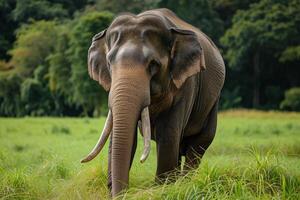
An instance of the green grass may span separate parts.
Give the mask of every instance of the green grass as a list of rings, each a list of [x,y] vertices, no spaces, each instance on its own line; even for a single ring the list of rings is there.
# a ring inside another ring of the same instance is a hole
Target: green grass
[[[154,178],[156,166],[155,144],[153,143],[151,154],[145,164],[140,164],[138,160],[142,152],[142,141],[139,137],[138,148],[130,175],[130,185],[129,190],[118,198],[123,199],[300,199],[300,113],[287,113],[238,110],[220,113],[217,136],[204,157],[199,168],[179,178],[174,184],[155,185]],[[19,119],[7,118],[0,118],[0,199],[107,199],[108,191],[106,187],[107,145],[99,157],[87,164],[80,164],[80,159],[86,155],[96,142],[104,122],[104,118],[97,119],[85,118],[23,118]]]

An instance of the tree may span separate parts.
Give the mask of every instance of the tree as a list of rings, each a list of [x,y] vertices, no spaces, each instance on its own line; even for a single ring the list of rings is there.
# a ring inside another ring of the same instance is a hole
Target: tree
[[[11,73],[4,72],[0,73],[0,115],[3,116],[22,116],[24,113],[22,109],[20,93],[20,86],[22,82],[22,78],[17,74],[15,73]]]
[[[70,29],[69,25],[59,27],[59,34],[56,43],[54,52],[47,57],[47,61],[49,66],[48,75],[47,73],[49,91],[51,94],[52,100],[54,103],[54,115],[59,115],[78,116],[82,111],[82,106],[77,103],[76,99],[73,99],[73,94],[74,88],[71,79],[72,72],[71,61],[69,57],[68,51],[70,47]]]
[[[61,4],[53,3],[49,1],[45,0],[16,0],[16,6],[12,13],[12,18],[19,23],[24,22],[28,22],[30,19],[35,20],[43,20],[41,19],[47,20],[60,18],[67,17],[68,13],[67,10],[64,9]]]
[[[46,65],[46,60],[47,56],[51,54],[54,50],[58,33],[57,27],[58,27],[57,23],[53,21],[38,21],[30,24],[23,25],[17,32],[17,39],[14,45],[14,48],[9,52],[12,56],[11,61],[12,65],[19,71],[25,73],[24,76],[30,76],[33,72],[36,67],[40,65]]]
[[[280,109],[292,111],[300,111],[300,89],[299,87],[295,87],[290,89],[285,92],[285,99],[281,102],[280,107]]]
[[[1,21],[0,32],[0,59],[8,61],[11,55],[7,54],[8,50],[11,49],[15,39],[15,30],[19,28],[23,23],[28,23],[34,20],[41,20],[64,19],[67,17],[71,17],[75,11],[83,8],[87,4],[88,0],[25,0],[0,0],[0,17]]]
[[[23,104],[26,115],[36,116],[49,115],[53,115],[53,109],[54,107],[52,99],[49,90],[45,85],[38,77],[33,77],[35,78],[29,78],[25,80],[22,82],[21,89],[21,100]],[[43,69],[42,65],[37,70]],[[44,71],[43,74],[45,73]]]
[[[231,25],[232,18],[238,10],[245,10],[249,9],[249,8],[252,3],[256,3],[260,1],[258,0],[211,0],[212,6],[214,10],[218,13],[223,22],[226,29],[230,27]]]
[[[71,64],[71,80],[73,89],[72,93],[72,100],[77,106],[81,105],[84,110],[84,114],[87,115],[91,112],[96,112],[98,115],[104,104],[106,108],[106,101],[107,97],[105,92],[99,84],[91,79],[88,75],[87,68],[87,52],[90,45],[92,37],[97,33],[103,30],[108,27],[113,18],[113,14],[108,12],[90,12],[81,16],[73,21],[71,33],[69,53],[69,57]]]
[[[1,21],[0,32],[0,59],[7,60],[11,57],[7,54],[7,52],[12,46],[13,42],[15,39],[14,31],[17,27],[17,23],[13,20],[10,14],[14,8],[15,4],[15,0],[0,0],[0,17]]]
[[[110,11],[114,13],[131,12],[137,14],[145,10],[156,8],[158,3],[161,0],[145,0],[147,1],[141,0],[97,0],[96,3],[96,7],[98,10],[105,11],[109,10]]]
[[[42,107],[42,102],[46,102],[45,99],[49,102],[51,101],[47,84],[48,65],[46,60],[47,56],[53,52],[55,44],[55,40],[57,35],[56,22],[40,21],[25,25],[20,28],[17,33],[17,39],[13,49],[10,52],[12,56],[10,62],[15,68],[0,73],[0,83],[2,92],[0,94],[0,113],[4,115],[14,116],[18,116],[35,113],[35,108],[39,106]],[[43,96],[43,100],[33,101],[30,94],[35,95],[39,98]],[[30,106],[26,109],[26,105],[33,105],[34,103],[36,106]],[[46,111],[38,113],[41,114],[46,114]],[[43,93],[36,93],[36,91],[43,91]],[[49,107],[47,111],[51,111],[52,107]],[[32,92],[27,94],[27,91],[34,91]],[[35,89],[39,87],[39,90]],[[36,88],[33,90],[30,88]],[[51,112],[47,113],[51,115]]]
[[[179,1],[175,0],[162,0],[158,3],[158,7],[165,7],[170,9],[174,12],[180,17],[193,25],[199,28],[209,36],[213,39],[214,42],[218,43],[218,40],[224,31],[223,28],[223,21],[219,18],[218,13],[214,11],[212,5],[211,1],[205,0],[183,0]]]
[[[95,3],[94,2],[94,0],[46,0],[48,1],[57,5],[57,4],[61,5],[63,9],[67,10],[69,19],[71,17],[76,11],[80,11],[82,9],[87,5]]]
[[[299,30],[295,31],[295,27],[299,26],[299,12],[294,11],[292,14],[290,10],[299,10],[299,0],[286,1],[278,0],[263,0],[257,3],[252,4],[248,10],[239,10],[233,18],[233,24],[231,28],[227,30],[221,41],[226,49],[225,55],[230,67],[243,73],[251,73],[245,81],[246,82],[251,82],[253,90],[252,99],[252,103],[253,107],[259,107],[261,98],[262,81],[268,81],[264,78],[272,75],[272,71],[276,70],[276,66],[280,65],[279,60],[280,56],[285,51],[285,47],[295,43],[299,44]],[[261,76],[263,70],[264,74],[264,77]]]

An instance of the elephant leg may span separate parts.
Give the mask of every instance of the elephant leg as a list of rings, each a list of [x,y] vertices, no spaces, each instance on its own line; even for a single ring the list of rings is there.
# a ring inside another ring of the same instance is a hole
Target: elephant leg
[[[180,170],[180,161],[181,159],[179,150],[180,140],[180,129],[173,125],[166,126],[166,123],[159,123],[159,124],[157,128],[157,135],[156,140],[157,146],[156,144],[157,152],[157,160],[156,181],[160,183],[161,183],[165,181],[167,177],[168,179],[169,180],[175,180],[172,178],[176,178],[176,176]]]
[[[156,181],[161,183],[165,181],[167,177],[171,178],[168,180],[171,180],[176,177],[180,168],[179,153],[179,149],[178,144],[174,143],[168,143],[170,144],[163,143],[159,143],[157,146],[157,164],[156,177]]]
[[[215,136],[217,124],[217,120],[218,100],[213,107],[209,115],[208,114],[207,122],[203,129],[200,132],[200,133],[194,136],[189,137],[186,142],[187,146],[185,158],[184,171],[186,171],[189,169],[194,169],[198,167],[200,163],[201,159],[205,152],[212,142]]]

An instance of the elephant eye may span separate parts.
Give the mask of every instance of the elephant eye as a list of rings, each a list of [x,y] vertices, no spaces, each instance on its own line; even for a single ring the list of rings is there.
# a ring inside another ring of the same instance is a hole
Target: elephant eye
[[[161,64],[160,63],[158,60],[154,60],[153,58],[149,64],[148,69],[151,75],[152,76],[153,76],[158,73],[158,72],[160,69]]]

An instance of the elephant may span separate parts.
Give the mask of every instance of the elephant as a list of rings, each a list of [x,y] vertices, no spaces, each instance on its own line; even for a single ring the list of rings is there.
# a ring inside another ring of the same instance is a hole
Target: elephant
[[[225,65],[219,50],[210,38],[201,31],[177,17],[171,10],[163,8],[145,11],[137,15],[129,13],[120,14],[112,21],[108,28],[95,35],[88,51],[88,72],[90,77],[101,85],[108,93],[108,104],[109,112],[101,135],[95,147],[81,162],[88,162],[97,156],[106,142],[110,138],[108,158],[108,184],[112,197],[116,197],[122,191],[128,187],[130,168],[135,154],[137,143],[137,129],[139,128],[143,137],[144,145],[143,151],[140,161],[144,162],[148,156],[151,148],[151,139],[156,142],[157,159],[156,180],[163,181],[181,168],[181,158],[185,157],[184,169],[195,169],[200,163],[201,158],[214,139],[217,123],[218,102],[225,78]]]

